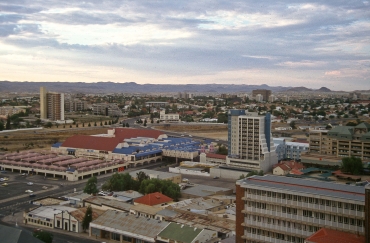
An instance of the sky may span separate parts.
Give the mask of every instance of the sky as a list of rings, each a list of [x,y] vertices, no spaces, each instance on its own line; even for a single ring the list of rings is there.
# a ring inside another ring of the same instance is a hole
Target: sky
[[[160,1],[115,1],[95,0],[87,1],[65,0],[1,0],[0,5],[0,80],[16,81],[119,82],[128,82],[160,84],[244,84],[253,85],[266,84],[272,86],[304,86],[310,88],[328,87],[329,89],[349,91],[359,89],[370,89],[370,2],[353,0],[295,1],[232,1],[228,0],[222,1],[195,0],[179,1],[168,0]]]

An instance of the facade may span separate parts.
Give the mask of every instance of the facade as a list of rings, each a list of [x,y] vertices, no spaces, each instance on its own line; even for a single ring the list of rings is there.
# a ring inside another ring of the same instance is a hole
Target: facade
[[[82,111],[87,110],[87,103],[88,102],[75,99],[76,100],[65,100],[65,106],[64,104],[65,110],[65,111],[69,112],[78,111]]]
[[[289,242],[303,243],[305,239],[323,227],[328,227],[331,229],[346,232],[356,232],[360,235],[365,235],[365,188],[361,186],[353,186],[321,181],[285,177],[269,175],[263,176],[253,176],[236,182],[236,243],[274,242],[278,243]]]
[[[363,162],[370,161],[370,124],[365,122],[355,126],[337,126],[330,130],[316,130],[310,131],[309,144],[309,154],[318,154],[323,156],[327,156],[337,158],[348,157],[353,156],[361,158]]]
[[[365,223],[365,227],[368,229],[369,229],[370,225],[370,184],[368,184],[365,188]],[[365,232],[365,243],[370,243],[370,230],[368,230],[366,231]]]
[[[113,103],[99,103],[97,104],[93,104],[92,107],[93,113],[94,115],[113,116],[121,116],[122,114],[122,112],[118,105]]]
[[[7,116],[11,116],[15,114],[17,114],[21,112],[26,112],[26,106],[3,106],[1,107],[0,108],[0,116],[7,117]]]
[[[252,96],[255,97],[258,95],[261,95],[262,97],[262,101],[269,101],[269,98],[271,94],[271,90],[259,89],[261,90],[253,90],[252,92]]]
[[[164,109],[160,113],[160,121],[167,122],[178,122],[180,121],[179,114],[177,113],[172,113],[166,114]]]
[[[64,93],[48,92],[47,91],[45,87],[40,87],[40,118],[43,119],[47,119],[52,121],[63,120],[64,120]]]
[[[285,159],[300,160],[301,158],[301,153],[306,152],[309,150],[309,144],[307,143],[292,142],[288,142],[283,138],[273,138],[273,141],[275,145],[276,149],[276,153],[279,161]]]
[[[228,133],[228,143],[229,153],[226,160],[227,165],[253,170],[262,170],[266,172],[271,170],[273,164],[278,163],[278,158],[275,151],[275,146],[272,139],[271,128],[271,116],[269,113],[264,116],[260,116],[256,113],[252,112],[247,112],[244,110],[229,110]]]

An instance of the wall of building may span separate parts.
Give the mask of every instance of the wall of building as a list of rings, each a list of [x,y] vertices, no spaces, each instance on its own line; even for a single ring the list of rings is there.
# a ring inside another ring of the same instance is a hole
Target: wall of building
[[[213,177],[218,177],[228,179],[235,179],[235,180],[240,178],[241,175],[245,176],[249,173],[245,171],[229,170],[216,167],[212,167],[214,168],[210,168],[210,176]]]
[[[169,168],[169,172],[176,173],[192,175],[195,175],[209,177],[210,175],[210,174],[204,171],[194,170],[188,169],[177,167],[174,168],[170,167]]]

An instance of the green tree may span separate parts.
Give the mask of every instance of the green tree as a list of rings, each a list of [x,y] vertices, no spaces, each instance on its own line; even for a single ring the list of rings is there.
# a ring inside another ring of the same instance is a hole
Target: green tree
[[[90,121],[88,124],[88,127],[91,127]]]
[[[108,125],[106,120],[104,123],[104,125]]]
[[[342,172],[350,173],[355,175],[359,175],[362,173],[363,169],[363,164],[361,159],[353,156],[349,157],[342,158],[341,169]]]
[[[225,146],[220,144],[216,153],[219,154],[223,155],[227,155],[228,154],[228,150]]]
[[[145,118],[143,126],[147,126],[147,120]]]
[[[126,123],[126,127],[129,127],[129,123]]]
[[[136,190],[138,190],[139,187],[138,182],[133,179],[130,174],[126,173],[115,173],[103,184],[102,188],[103,190],[116,191]]]
[[[90,178],[89,179],[86,184],[84,189],[83,192],[89,194],[96,194],[98,192],[97,183],[97,177],[94,176]]]
[[[294,121],[291,121],[290,124],[289,124],[292,129],[296,129],[296,125]]]
[[[96,120],[94,123],[94,126],[97,126]]]
[[[92,217],[93,213],[91,206],[89,205],[86,210],[85,216],[84,217],[82,221],[82,227],[84,231],[85,232],[89,227],[90,222],[92,221]]]
[[[0,122],[0,131],[4,130],[5,127],[3,122],[1,120]]]
[[[37,231],[33,233],[33,236],[42,241],[46,243],[52,243],[53,239],[53,234],[49,233],[51,232],[41,231]]]
[[[137,179],[141,185],[141,182],[145,180],[150,178],[145,172],[141,171],[136,174],[137,175]]]
[[[44,127],[49,128],[53,127],[52,126],[52,123],[51,122],[47,122],[44,126]]]
[[[216,122],[221,123],[228,123],[228,117],[226,113],[219,113],[217,117],[218,121]]]
[[[10,116],[8,114],[5,128],[5,130],[10,130],[11,128],[10,120]]]

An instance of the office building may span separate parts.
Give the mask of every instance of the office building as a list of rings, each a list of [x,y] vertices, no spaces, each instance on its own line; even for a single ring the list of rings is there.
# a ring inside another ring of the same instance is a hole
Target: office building
[[[301,153],[306,152],[309,150],[309,145],[308,143],[290,142],[285,140],[287,139],[283,138],[273,138],[273,141],[275,145],[276,149],[276,153],[279,161],[285,159],[290,159],[295,160],[297,161],[301,159]]]
[[[255,97],[259,94],[263,97],[263,101],[269,101],[269,98],[271,94],[271,90],[260,89],[258,90],[253,90],[252,92],[252,96]]]
[[[87,110],[87,103],[86,101],[82,101],[77,99],[71,100],[73,99],[68,99],[70,100],[65,100],[65,106],[64,104],[65,110],[65,111],[70,112],[78,111],[82,111]]]
[[[40,87],[40,119],[47,119],[52,121],[63,120],[64,120],[64,93],[48,92],[47,91],[45,87]]]
[[[313,162],[316,157],[321,161],[327,161],[331,160],[336,161],[338,166],[341,162],[341,158],[354,156],[362,159],[363,162],[370,162],[370,124],[365,122],[364,122],[355,126],[337,126],[330,130],[314,130],[310,131],[309,142],[309,152],[302,157],[302,162]],[[335,162],[331,164],[335,165]]]
[[[272,169],[272,165],[278,163],[278,158],[275,151],[275,146],[272,139],[271,128],[271,116],[269,113],[264,116],[259,116],[258,113],[251,112],[247,112],[244,110],[229,110],[228,117],[228,154],[226,163],[228,166],[239,167],[244,169],[269,171]]]
[[[306,238],[324,227],[343,232],[355,232],[361,236],[365,235],[365,186],[355,186],[308,179],[303,179],[269,175],[263,176],[253,176],[236,182],[236,243],[276,242],[277,243],[290,242],[303,243]]]
[[[370,184],[368,184],[365,188],[365,227],[366,229],[370,229]],[[370,230],[366,230],[365,233],[365,243],[370,243]]]

